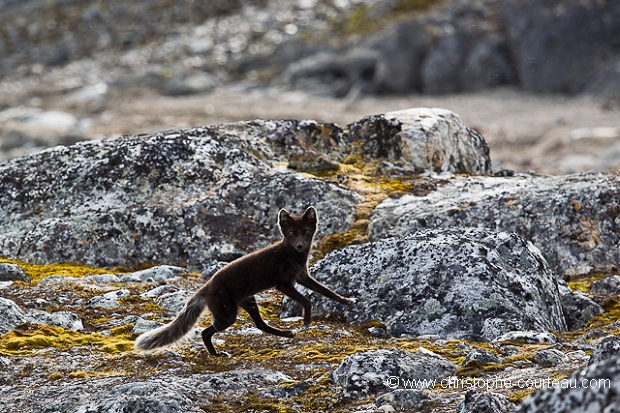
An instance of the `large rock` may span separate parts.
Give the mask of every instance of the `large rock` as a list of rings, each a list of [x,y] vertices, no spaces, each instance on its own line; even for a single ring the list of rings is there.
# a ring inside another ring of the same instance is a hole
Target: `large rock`
[[[548,388],[539,391],[524,400],[520,405],[517,411],[521,413],[533,412],[576,413],[603,412],[615,413],[620,411],[620,358],[614,356],[613,358],[597,363],[579,371],[567,378],[553,380]]]
[[[514,232],[530,240],[540,249],[552,268],[561,275],[589,273],[593,268],[617,265],[620,259],[618,246],[620,242],[620,177],[616,174],[574,174],[562,176],[519,175],[512,177],[453,177],[441,183],[436,191],[424,196],[405,195],[399,198],[388,198],[374,210],[369,228],[370,238],[376,240],[393,236],[404,236],[426,228],[437,228],[461,226],[482,227],[490,229]]]
[[[33,309],[23,311],[14,301],[0,297],[0,336],[12,330],[19,325],[23,323],[45,324],[59,326],[63,328],[77,331],[83,329],[83,325],[81,319],[76,314],[66,311],[62,311],[51,313],[45,311]]]
[[[224,145],[209,129],[192,129],[145,136],[129,136],[56,148],[30,156],[12,160],[0,166],[0,249],[5,256],[38,262],[78,261],[100,266],[133,266],[146,262],[164,261],[196,268],[215,259],[228,260],[268,244],[279,237],[276,222],[278,208],[287,208],[296,213],[311,204],[316,206],[321,220],[319,235],[346,230],[353,217],[355,205],[360,199],[358,195],[330,184],[279,170],[233,145]]]
[[[608,1],[586,0],[575,2],[569,2],[558,0],[510,0],[500,3],[501,16],[506,33],[509,46],[521,84],[524,89],[539,92],[579,92],[588,88],[588,83],[600,73],[614,74],[606,81],[618,83],[620,73],[609,70],[616,64],[616,57],[620,49],[620,32],[617,27],[620,20],[620,10],[614,2]]]
[[[415,384],[419,385],[419,390],[433,387],[434,382],[452,374],[456,371],[458,367],[443,357],[421,348],[415,353],[408,353],[398,349],[386,349],[372,350],[351,354],[345,358],[332,374],[335,384],[342,386],[346,397],[363,398],[373,394],[386,392],[401,387],[415,388]]]
[[[405,110],[389,112],[383,115],[367,117],[348,126],[354,146],[352,153],[360,155],[364,161],[384,159],[393,165],[382,172],[387,173],[399,171],[419,173],[427,171],[439,173],[444,172],[478,174],[488,174],[492,171],[488,146],[482,136],[462,123],[459,116],[449,110],[434,108],[413,108]]]
[[[382,175],[389,173],[401,173],[444,172],[478,174],[491,174],[491,164],[488,147],[483,137],[463,123],[458,115],[446,109],[434,108],[411,108],[367,117],[350,124],[344,129],[337,125],[309,120],[255,120],[209,127],[219,138],[220,142],[237,147],[263,160],[274,160],[287,162],[292,169],[320,169],[326,158],[332,159],[332,168],[337,168],[337,163],[353,158],[367,163],[381,161],[391,166],[376,171]],[[306,160],[306,168],[296,168],[300,159]],[[313,158],[316,164],[311,166]]]
[[[332,252],[310,269],[312,274],[320,281],[330,286],[343,295],[356,298],[358,304],[348,308],[312,293],[311,298],[315,314],[344,316],[347,321],[364,322],[375,320],[384,324],[391,335],[398,336],[438,335],[444,338],[468,338],[492,340],[511,330],[564,331],[566,326],[562,310],[557,280],[537,248],[528,241],[514,234],[493,232],[481,229],[439,229],[424,231],[404,237],[386,239],[363,245],[351,246]],[[287,302],[284,315],[296,314],[295,306]]]

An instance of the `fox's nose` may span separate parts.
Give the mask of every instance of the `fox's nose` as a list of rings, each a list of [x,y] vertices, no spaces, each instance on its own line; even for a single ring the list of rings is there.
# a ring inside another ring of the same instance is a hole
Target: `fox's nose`
[[[303,248],[303,244],[299,243],[296,245],[296,247],[300,252]]]

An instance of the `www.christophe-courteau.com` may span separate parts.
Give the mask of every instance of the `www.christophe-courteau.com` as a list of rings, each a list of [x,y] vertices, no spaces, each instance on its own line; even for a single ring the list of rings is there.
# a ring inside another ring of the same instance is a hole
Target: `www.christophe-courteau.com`
[[[410,379],[397,376],[389,376],[382,382],[388,387],[394,389],[428,389],[432,388],[453,389],[480,390],[490,391],[500,389],[533,389],[556,388],[611,388],[611,379],[563,378],[565,379],[549,378],[524,378],[516,379],[494,378],[479,378],[471,377],[465,378],[451,377],[440,380],[432,379]]]

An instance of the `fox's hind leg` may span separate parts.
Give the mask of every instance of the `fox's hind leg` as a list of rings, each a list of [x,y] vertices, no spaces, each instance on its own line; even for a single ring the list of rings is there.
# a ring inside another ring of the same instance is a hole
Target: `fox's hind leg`
[[[260,315],[259,308],[254,296],[251,296],[246,299],[240,303],[240,307],[244,309],[251,317],[258,328],[263,331],[271,334],[283,337],[292,337],[296,334],[292,331],[288,330],[277,329],[266,324]]]
[[[238,309],[237,305],[233,302],[222,302],[222,300],[218,300],[214,305],[209,305],[209,309],[211,313],[212,324],[202,332],[202,338],[205,345],[210,354],[216,356],[224,355],[216,351],[212,343],[211,338],[216,332],[220,332],[231,326],[235,321]]]

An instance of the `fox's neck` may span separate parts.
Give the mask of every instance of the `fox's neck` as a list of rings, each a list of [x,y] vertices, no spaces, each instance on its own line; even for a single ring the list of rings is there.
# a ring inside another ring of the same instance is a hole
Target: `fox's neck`
[[[285,252],[287,257],[292,261],[301,265],[306,266],[308,260],[310,249],[305,249],[301,251],[298,250],[291,245],[285,239],[280,242],[280,248]]]

